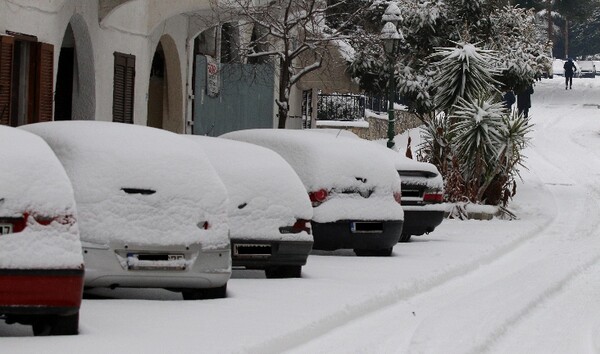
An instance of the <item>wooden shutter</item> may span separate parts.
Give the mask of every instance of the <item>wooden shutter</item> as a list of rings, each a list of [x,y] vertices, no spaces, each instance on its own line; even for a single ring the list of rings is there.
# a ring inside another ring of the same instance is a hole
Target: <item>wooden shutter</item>
[[[36,45],[37,46],[36,55],[37,70],[36,74],[37,78],[35,84],[36,90],[34,115],[33,122],[53,121],[53,93],[54,50],[54,46],[50,44],[37,42]]]
[[[13,61],[14,39],[8,36],[0,36],[0,124],[5,125],[10,125],[11,101],[12,73]]]
[[[113,106],[113,121],[133,124],[134,93],[135,73],[135,56],[115,52],[114,75]]]

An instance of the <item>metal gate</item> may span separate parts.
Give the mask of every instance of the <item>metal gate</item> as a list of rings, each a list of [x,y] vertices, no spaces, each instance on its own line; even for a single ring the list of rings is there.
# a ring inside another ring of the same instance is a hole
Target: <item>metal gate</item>
[[[194,119],[193,134],[199,135],[218,136],[225,133],[241,129],[260,128],[273,128],[274,102],[274,70],[272,65],[266,64],[239,64],[235,63],[219,64],[219,93],[214,97],[207,96],[207,60],[204,55],[196,56],[194,99]]]

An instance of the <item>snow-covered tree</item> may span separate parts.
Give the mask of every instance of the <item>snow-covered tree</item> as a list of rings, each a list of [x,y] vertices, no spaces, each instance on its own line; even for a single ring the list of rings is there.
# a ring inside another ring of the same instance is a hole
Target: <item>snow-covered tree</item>
[[[362,6],[348,6],[348,0],[331,1],[321,0],[275,0],[271,1],[249,0],[214,1],[215,13],[230,19],[236,19],[243,39],[236,43],[239,55],[245,60],[256,60],[262,58],[273,60],[278,67],[278,95],[276,102],[278,109],[278,128],[285,128],[289,110],[290,89],[304,76],[320,68],[323,62],[323,58],[327,56],[333,42],[347,37],[346,31],[348,26],[362,10]],[[335,28],[328,25],[334,22]]]

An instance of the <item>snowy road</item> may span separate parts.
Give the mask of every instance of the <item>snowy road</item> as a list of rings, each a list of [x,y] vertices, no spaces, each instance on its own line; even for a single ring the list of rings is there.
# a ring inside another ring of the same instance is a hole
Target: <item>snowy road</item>
[[[389,307],[358,322],[348,325],[301,348],[299,352],[334,351],[353,337],[353,352],[376,352],[477,353],[488,351],[502,353],[579,353],[600,351],[600,321],[599,286],[600,254],[599,230],[600,162],[598,150],[600,146],[600,98],[595,80],[576,80],[576,91],[563,91],[560,78],[538,84],[532,110],[532,120],[536,124],[532,147],[528,151],[530,172],[524,174],[525,183],[520,187],[520,194],[540,180],[544,188],[532,188],[538,195],[526,196],[546,216],[553,216],[545,230],[532,236],[525,242],[493,262],[435,288]],[[527,218],[540,217],[528,209]]]
[[[600,79],[574,79],[574,91],[564,91],[561,79],[538,82],[533,99],[532,120],[536,124],[531,148],[527,150],[529,171],[523,171],[524,180],[511,207],[520,219],[512,221],[446,221],[433,233],[396,246],[391,258],[360,258],[350,252],[318,253],[311,255],[300,279],[267,280],[259,273],[237,272],[229,284],[228,298],[208,301],[182,301],[178,294],[157,290],[105,290],[94,293],[108,298],[84,300],[81,312],[81,334],[75,337],[33,338],[28,327],[0,325],[0,352],[6,350],[12,353],[94,353],[117,352],[148,353],[181,352],[318,353],[441,353],[510,352],[533,353],[600,352],[600,217],[600,109]]]

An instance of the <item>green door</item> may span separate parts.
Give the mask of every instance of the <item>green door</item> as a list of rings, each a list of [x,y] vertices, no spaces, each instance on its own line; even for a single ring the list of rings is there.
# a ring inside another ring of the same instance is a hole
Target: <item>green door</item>
[[[218,136],[225,133],[237,130],[255,128],[273,128],[274,96],[274,71],[272,65],[264,64],[219,64],[219,93],[214,97],[207,95],[207,60],[205,56],[199,54],[196,59],[194,96],[194,117],[193,134],[199,135]]]

